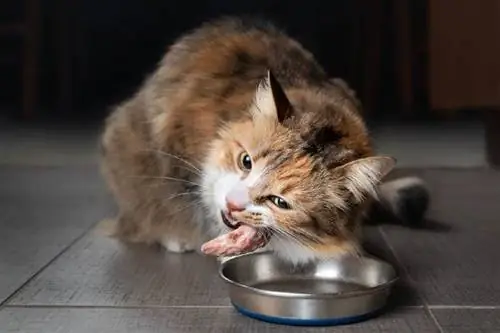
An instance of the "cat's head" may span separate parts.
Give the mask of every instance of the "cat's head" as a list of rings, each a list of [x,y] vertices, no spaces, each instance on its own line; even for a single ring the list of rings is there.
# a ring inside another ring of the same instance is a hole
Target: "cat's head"
[[[231,225],[239,222],[271,230],[270,245],[279,255],[292,262],[301,262],[358,251],[357,221],[359,210],[365,199],[375,194],[378,183],[395,165],[394,159],[382,156],[373,156],[367,132],[359,115],[342,106],[349,101],[325,95],[327,91],[289,91],[287,95],[270,72],[259,86],[251,110],[252,119],[228,124],[220,133],[220,138],[215,141],[204,167],[205,199],[221,224]]]

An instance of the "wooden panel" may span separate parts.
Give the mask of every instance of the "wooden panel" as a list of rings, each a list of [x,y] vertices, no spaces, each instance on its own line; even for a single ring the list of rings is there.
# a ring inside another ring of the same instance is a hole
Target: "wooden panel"
[[[429,25],[430,71],[429,75],[430,95],[430,100],[432,108],[445,109],[477,107],[491,107],[500,106],[500,0],[483,0],[479,1],[463,0],[429,0]]]

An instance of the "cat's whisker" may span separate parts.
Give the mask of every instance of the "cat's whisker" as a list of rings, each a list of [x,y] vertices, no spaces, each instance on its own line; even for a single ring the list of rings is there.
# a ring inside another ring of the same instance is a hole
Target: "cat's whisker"
[[[203,194],[201,193],[204,193],[200,190],[201,191],[193,190],[190,189],[189,191],[193,193]],[[159,182],[159,185],[166,185],[168,184],[168,180],[167,182]],[[199,187],[203,190],[208,190],[208,188],[206,187],[201,187],[201,186]]]
[[[214,197],[215,195],[211,193],[205,193],[201,191],[188,191],[190,192],[186,192],[175,194],[167,198],[166,201],[171,200],[178,197],[189,195],[203,195],[201,194],[208,196]]]
[[[293,225],[289,225],[288,228],[290,232],[298,235],[303,236],[314,241],[315,240],[320,240],[320,237],[317,235],[308,231],[308,230]]]
[[[320,237],[306,230],[298,228],[293,228],[292,226],[291,230],[296,233],[304,236],[305,237],[309,238],[313,240],[319,240],[320,238]]]
[[[196,171],[188,167],[179,165],[180,166],[176,166],[179,168],[183,170],[189,171],[190,172],[200,177],[202,177],[203,176],[201,172]]]
[[[283,234],[279,235],[278,240],[279,238],[282,242],[281,241],[282,246],[290,246],[289,243],[291,241],[297,245],[303,248],[312,250],[312,247],[306,243],[305,243],[299,239],[298,240],[295,236],[288,234]]]
[[[201,200],[196,200],[185,206],[175,211],[171,212],[164,216],[169,217],[176,215],[176,214],[181,212],[184,211],[189,208],[197,205],[202,204]]]
[[[164,180],[173,181],[177,181],[191,184],[197,187],[197,188],[201,188],[205,189],[208,187],[204,185],[203,184],[188,180],[187,180],[180,178],[171,177],[161,176],[160,178]]]
[[[299,244],[308,249],[313,250],[314,250],[313,246],[310,245],[311,238],[306,239],[304,238],[302,233],[295,231],[292,229],[289,231],[287,231],[288,235],[298,242]]]
[[[291,240],[295,242],[299,245],[306,248],[311,249],[313,248],[308,244],[296,236],[296,235],[289,231],[283,228],[275,226],[273,229],[273,230],[277,231],[280,236],[287,240]]]
[[[192,171],[196,171],[195,173],[199,175],[203,174],[202,173],[202,171],[192,163],[181,157],[174,154],[169,153],[161,150],[153,149],[151,150],[149,150],[149,151],[158,153],[164,156],[174,158],[184,163],[192,168],[194,170],[189,169],[186,169]],[[196,162],[200,163],[197,161],[196,161]]]
[[[207,187],[202,184],[201,184],[191,181],[179,178],[163,176],[128,176],[129,178],[133,178],[152,179],[165,180],[172,181],[176,181],[184,183],[187,183],[201,188],[205,188]]]
[[[307,242],[313,242],[317,244],[322,244],[322,241],[320,237],[314,234],[313,234],[301,229],[297,229],[292,231],[299,237],[305,238]]]
[[[190,195],[196,195],[199,193],[197,192],[185,192],[181,193],[175,194],[165,199],[165,201],[169,201],[179,197]]]

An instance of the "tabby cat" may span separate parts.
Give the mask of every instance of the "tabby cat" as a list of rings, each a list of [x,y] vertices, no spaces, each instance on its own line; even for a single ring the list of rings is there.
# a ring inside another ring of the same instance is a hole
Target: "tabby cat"
[[[119,214],[113,224],[113,234],[124,241],[162,244],[168,251],[183,252],[198,249],[201,243],[242,224],[267,232],[266,246],[284,259],[296,263],[360,251],[360,228],[362,220],[371,208],[389,213],[403,222],[421,219],[426,210],[428,194],[422,181],[417,178],[405,178],[381,184],[382,179],[394,168],[394,158],[375,154],[361,114],[361,107],[354,94],[342,80],[330,79],[312,55],[298,43],[270,24],[249,22],[236,18],[224,18],[207,23],[181,38],[171,46],[154,73],[148,77],[137,93],[117,107],[108,118],[101,140],[103,173],[119,207]]]

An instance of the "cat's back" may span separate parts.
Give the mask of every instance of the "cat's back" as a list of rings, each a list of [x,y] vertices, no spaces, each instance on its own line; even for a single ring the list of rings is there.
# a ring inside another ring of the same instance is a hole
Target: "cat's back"
[[[147,122],[152,125],[153,141],[164,144],[170,142],[166,148],[177,151],[183,150],[187,153],[199,154],[216,134],[222,123],[248,116],[246,111],[253,99],[258,82],[264,78],[270,68],[285,89],[293,87],[305,87],[322,84],[327,78],[325,73],[315,60],[312,54],[305,50],[299,43],[292,39],[268,22],[241,18],[224,18],[209,22],[179,38],[169,49],[156,70],[149,78],[134,99],[146,113]]]
[[[209,22],[180,38],[169,50],[162,62],[158,73],[159,79],[163,76],[170,78],[164,84],[176,83],[178,79],[181,84],[189,84],[190,88],[198,88],[201,95],[212,93],[211,97],[228,97],[239,89],[249,89],[253,92],[259,80],[265,77],[267,70],[271,70],[284,86],[290,86],[318,84],[326,79],[326,74],[316,61],[311,53],[306,50],[297,42],[283,33],[269,22],[254,19],[234,18],[224,18]]]

